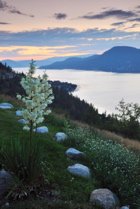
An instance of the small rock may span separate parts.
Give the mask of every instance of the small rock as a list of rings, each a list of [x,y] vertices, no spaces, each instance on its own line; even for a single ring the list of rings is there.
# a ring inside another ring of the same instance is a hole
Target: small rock
[[[69,148],[65,153],[69,158],[74,159],[84,158],[85,156],[86,155],[82,152],[81,152],[78,150],[74,148]]]
[[[6,202],[4,206],[7,208],[10,206],[9,202]]]
[[[41,126],[43,127],[37,127],[34,131],[38,133],[48,133],[49,131],[47,127],[45,126]]]
[[[55,138],[57,142],[61,142],[66,140],[67,139],[67,135],[65,133],[61,132],[57,132],[55,135]]]
[[[3,169],[0,171],[0,197],[2,197],[9,189],[12,185],[13,183],[13,179],[11,175],[6,171]]]
[[[119,200],[116,195],[109,190],[110,189],[106,189],[102,188],[104,189],[97,189],[92,192],[90,198],[90,202],[95,206],[97,206],[103,209],[115,209],[119,208]]]
[[[0,109],[12,109],[13,107],[13,105],[9,103],[0,103]]]
[[[130,206],[123,206],[119,209],[130,209]]]
[[[24,119],[21,119],[17,121],[22,124],[26,124],[28,122]]]
[[[67,170],[72,174],[77,175],[75,176],[79,176],[89,179],[91,176],[90,169],[88,167],[81,164],[75,164],[73,165],[68,167]]]
[[[22,116],[22,111],[18,110],[16,112],[16,116],[20,116],[18,117]]]

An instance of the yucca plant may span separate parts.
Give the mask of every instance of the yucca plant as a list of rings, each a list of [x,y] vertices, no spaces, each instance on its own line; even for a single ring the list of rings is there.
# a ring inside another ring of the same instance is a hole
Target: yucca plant
[[[32,145],[32,158],[30,158],[30,154],[29,150],[30,150],[29,142],[27,139],[23,139],[22,138],[18,139],[10,139],[5,141],[1,144],[0,153],[0,162],[1,164],[5,169],[10,171],[21,180],[25,182],[30,182],[37,178],[40,175],[41,171],[41,146],[38,146],[38,141],[35,141],[34,139],[34,143]]]

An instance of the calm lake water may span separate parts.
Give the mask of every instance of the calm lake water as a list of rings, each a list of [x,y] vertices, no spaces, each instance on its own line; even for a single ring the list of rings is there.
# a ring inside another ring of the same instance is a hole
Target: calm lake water
[[[115,108],[119,102],[122,98],[127,102],[131,102],[140,103],[140,74],[126,74],[112,73],[100,72],[92,71],[70,70],[46,70],[50,80],[60,80],[60,81],[73,83],[78,85],[78,86],[77,90],[72,94],[76,96],[77,96],[82,99],[83,99],[89,103],[92,103],[101,113],[106,111],[108,113],[115,113]],[[27,68],[15,68],[15,71],[22,72],[27,72]],[[39,70],[39,68],[36,72],[36,75],[42,75],[44,71],[45,70]]]

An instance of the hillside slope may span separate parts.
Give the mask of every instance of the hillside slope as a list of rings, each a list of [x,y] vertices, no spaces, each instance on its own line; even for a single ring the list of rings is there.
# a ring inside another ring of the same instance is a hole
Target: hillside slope
[[[127,205],[128,203],[134,208],[138,209],[139,202],[138,194],[139,180],[139,166],[140,164],[139,155],[114,142],[109,138],[104,137],[97,133],[85,127],[85,128],[79,125],[76,125],[62,117],[54,114],[47,117],[43,125],[47,125],[49,129],[49,134],[39,135],[41,134],[35,134],[33,140],[33,146],[36,144],[43,161],[47,165],[43,168],[45,173],[47,185],[47,189],[55,194],[53,197],[41,196],[41,200],[37,198],[27,198],[23,201],[18,201],[10,202],[10,209],[32,209],[48,209],[53,208],[62,209],[96,209],[96,207],[91,206],[89,203],[89,197],[92,190],[99,188],[105,187],[110,189],[117,194],[120,199],[122,205]],[[0,110],[0,148],[6,145],[8,156],[11,156],[12,149],[11,148],[11,140],[20,147],[20,142],[28,140],[28,132],[22,130],[22,125],[17,122],[18,118],[15,114],[15,110],[21,108],[19,102],[9,97],[0,97],[0,102],[11,102],[15,108],[10,110]],[[88,166],[91,170],[92,174],[92,178],[88,180],[68,174],[67,167],[76,163],[81,163]],[[86,154],[86,158],[81,160],[71,160],[65,156],[65,152],[69,147],[73,147],[82,151]],[[68,136],[68,140],[60,144],[54,140],[54,136],[57,131],[64,131]],[[0,163],[2,162],[3,166],[14,173],[16,173],[13,167],[14,161],[14,157],[10,158],[8,162],[2,159],[0,154]],[[26,149],[21,152],[26,153]]]

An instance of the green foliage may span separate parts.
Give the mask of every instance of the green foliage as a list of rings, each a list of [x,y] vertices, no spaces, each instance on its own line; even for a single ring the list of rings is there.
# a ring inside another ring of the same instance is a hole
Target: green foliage
[[[119,103],[117,107],[115,108],[118,110],[118,114],[116,114],[116,117],[119,119],[121,127],[120,126],[120,131],[126,136],[132,138],[140,138],[140,122],[139,124],[140,116],[140,106],[136,103],[127,103],[122,99]]]
[[[140,199],[139,197],[136,201],[135,205],[136,209],[139,209],[140,205]]]
[[[41,158],[41,147],[39,147],[37,141],[34,141],[33,145],[32,143],[32,154],[28,151],[30,151],[29,144],[28,140],[25,138],[21,138],[17,139],[11,139],[4,141],[1,140],[0,158],[0,162],[6,170],[10,170],[12,172],[21,180],[25,182],[29,182],[32,181],[38,177],[40,177],[39,176],[41,172],[41,164],[40,166]]]
[[[12,171],[15,176],[16,180],[15,185],[12,189],[8,196],[9,198],[16,199],[28,199],[26,203],[22,202],[19,206],[19,204],[14,204],[13,208],[25,208],[25,204],[27,208],[39,208],[43,207],[47,208],[58,208],[72,208],[72,206],[78,207],[83,209],[82,205],[88,206],[89,196],[91,192],[95,187],[97,183],[95,178],[89,181],[82,179],[84,178],[74,177],[68,173],[67,168],[70,165],[74,163],[74,162],[66,158],[65,153],[67,147],[62,144],[57,143],[54,139],[55,134],[59,129],[64,130],[66,124],[66,120],[61,119],[61,123],[56,115],[56,121],[55,119],[55,115],[51,116],[52,115],[48,116],[47,125],[50,130],[48,134],[37,134],[37,133],[33,135],[33,148],[34,152],[32,160],[32,169],[30,170],[28,158],[29,158],[28,145],[28,132],[22,130],[22,125],[17,122],[18,118],[15,116],[15,112],[12,110],[0,110],[0,153],[0,161],[3,167],[8,171]],[[33,191],[36,196],[38,195],[37,187],[41,192],[42,188],[40,184],[47,189],[49,188],[51,192],[58,192],[62,204],[57,204],[55,203],[51,205],[48,203],[43,206],[43,202],[49,197],[43,196],[43,200],[36,204],[35,200],[31,201],[31,206],[28,201],[32,196],[30,192]],[[40,174],[42,175],[40,180]]]
[[[108,187],[119,196],[122,204],[131,204],[132,207],[138,209],[139,203],[139,197],[138,197],[140,185],[140,159],[139,154],[135,154],[134,152],[128,150],[122,146],[102,137],[97,133],[84,127],[77,128],[74,124],[72,125],[64,119],[54,115],[55,114],[50,115],[46,121],[50,131],[49,134],[33,134],[33,153],[32,164],[33,168],[30,171],[28,157],[29,159],[28,144],[28,132],[23,132],[21,128],[21,124],[18,124],[17,119],[13,110],[0,110],[0,162],[7,170],[12,171],[15,175],[17,180],[15,186],[9,195],[9,197],[20,199],[24,198],[25,193],[30,197],[30,190],[34,191],[34,195],[38,193],[37,187],[41,190],[42,188],[38,187],[40,183],[43,184],[52,191],[59,194],[55,202],[49,203],[48,197],[43,197],[43,201],[34,200],[22,202],[10,207],[15,209],[30,208],[38,209],[55,208],[82,209],[93,208],[88,204],[89,200],[89,196],[92,190],[101,187]],[[67,172],[67,167],[76,162],[66,158],[65,153],[66,149],[71,146],[85,152],[87,156],[87,160],[81,160],[80,162],[92,168],[93,174],[93,178],[88,181],[78,177],[74,177]],[[61,129],[67,131],[69,138],[66,142],[59,144],[55,142],[54,137],[55,133]],[[42,177],[41,182],[39,177],[41,172]]]
[[[68,135],[74,139],[75,136],[75,142],[81,138],[81,149],[90,155],[92,162],[93,173],[97,176],[102,186],[110,188],[112,191],[116,192],[121,199],[122,203],[127,204],[135,205],[135,202],[139,199],[140,177],[140,156],[122,146],[122,145],[115,143],[108,139],[103,138],[96,133],[86,130],[79,128],[74,129],[76,130],[68,130]],[[80,145],[79,141],[78,144]]]
[[[61,117],[58,115],[51,113],[47,118],[45,121],[47,122],[45,123],[51,124],[53,126],[58,128],[59,129],[64,129],[62,128],[66,126],[64,125],[68,122],[62,117]]]
[[[115,108],[117,109],[119,113],[116,115],[121,121],[125,123],[127,121],[129,121],[133,119],[135,121],[139,121],[140,117],[140,106],[136,103],[127,103],[122,99],[119,103],[117,107]]]
[[[15,206],[16,205],[11,205],[11,206],[7,208],[12,209],[26,209],[24,208],[29,209],[97,209],[97,208],[90,205],[91,204],[86,204],[74,203],[66,201],[64,202],[65,201],[61,201],[55,202],[46,200],[40,201],[31,200],[29,201],[20,202]],[[8,207],[3,207],[3,209],[5,209]]]
[[[86,129],[80,128],[82,127],[76,128],[75,129],[70,126],[67,125],[65,128],[65,130],[68,136],[69,140],[65,141],[64,143],[65,145],[70,147],[72,146],[76,148],[82,147],[80,148],[84,149],[82,148],[84,141],[85,143],[85,139],[87,138],[88,131],[87,133]]]

